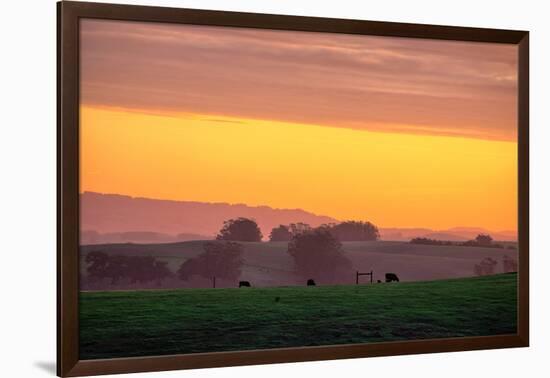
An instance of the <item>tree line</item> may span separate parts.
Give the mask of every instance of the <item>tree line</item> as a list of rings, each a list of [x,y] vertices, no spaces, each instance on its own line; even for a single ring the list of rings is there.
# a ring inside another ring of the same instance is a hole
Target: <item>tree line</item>
[[[102,280],[108,280],[112,286],[119,283],[123,280],[127,280],[130,284],[156,282],[159,286],[165,278],[172,276],[172,272],[168,267],[166,262],[160,261],[156,258],[151,256],[140,256],[110,255],[101,251],[92,251],[86,255],[85,261],[88,265],[87,269],[88,279],[92,282],[96,282]]]
[[[479,234],[475,239],[462,242],[455,242],[443,240],[432,239],[423,237],[419,237],[411,239],[409,243],[416,244],[431,245],[454,246],[476,247],[495,248],[505,248],[503,244],[495,243],[493,239],[490,235],[486,234]],[[516,249],[511,244],[507,249]]]
[[[482,259],[479,263],[474,265],[474,274],[478,276],[492,275],[496,273],[497,260],[490,257],[485,257],[487,258]],[[502,258],[503,273],[513,273],[518,271],[518,261],[506,255],[505,254]]]
[[[334,283],[351,276],[352,270],[351,261],[343,254],[341,241],[374,241],[379,240],[380,236],[378,228],[370,222],[356,221],[345,221],[340,223],[323,224],[317,227],[313,227],[306,223],[300,222],[277,226],[272,229],[269,235],[269,242],[288,242],[287,252],[293,259],[295,273],[303,279],[313,279],[322,283]],[[220,241],[243,242],[260,242],[263,236],[258,225],[254,220],[246,218],[237,218],[226,221],[215,239]]]
[[[152,284],[160,287],[166,279],[189,281],[195,277],[211,280],[215,277],[219,280],[227,280],[232,281],[237,280],[241,273],[243,245],[235,242],[222,242],[215,241],[203,243],[203,252],[196,257],[185,260],[179,267],[175,273],[170,270],[167,263],[152,256],[134,256],[109,254],[99,250],[89,252],[84,259],[87,264],[87,279],[91,286],[105,284],[112,286],[130,286],[136,284]]]
[[[242,254],[244,250],[243,242],[260,242],[263,236],[255,220],[241,217],[225,221],[215,240],[203,243],[203,252],[195,257],[185,260],[174,273],[168,268],[167,263],[150,256],[110,255],[101,251],[92,251],[86,255],[87,271],[90,282],[108,281],[112,286],[124,282],[132,284],[137,283],[155,283],[159,285],[167,278],[188,281],[198,278],[211,281],[214,287],[215,280],[231,282],[236,281],[240,277],[243,263]],[[350,260],[343,254],[341,241],[364,240],[379,240],[378,228],[369,222],[348,221],[336,224],[326,224],[314,228],[305,223],[294,223],[273,228],[269,238],[271,242],[280,241],[288,242],[287,252],[293,260],[295,273],[300,277],[328,283],[336,282],[343,276],[349,276],[352,267]]]
[[[369,222],[357,221],[345,221],[340,223],[336,223],[324,224],[315,228],[306,223],[300,222],[287,225],[280,225],[272,229],[269,235],[269,242],[288,242],[292,240],[294,236],[313,231],[316,229],[328,231],[332,236],[341,241],[374,241],[380,238],[379,230],[375,225]],[[241,218],[232,219],[225,221],[222,228],[216,237],[217,240],[244,242],[261,242],[263,235],[257,223],[252,219],[240,217]]]
[[[318,230],[324,230],[330,233],[332,236],[340,241],[377,241],[380,237],[379,230],[375,225],[369,222],[355,221],[345,221],[340,223],[336,223],[324,224],[316,228]],[[292,223],[288,225],[280,225],[272,230],[269,236],[269,241],[273,242],[286,241],[291,241],[293,237],[299,234],[315,230],[310,225],[303,223]]]
[[[337,282],[344,277],[349,277],[352,270],[351,261],[343,254],[341,241],[377,241],[380,237],[379,230],[375,225],[369,222],[355,221],[346,221],[339,223],[324,224],[317,227],[313,227],[306,223],[300,222],[277,226],[270,231],[269,242],[288,242],[287,252],[293,259],[295,272],[299,277],[329,283]],[[260,242],[263,237],[260,227],[253,219],[240,217],[225,221],[222,228],[216,236],[217,243],[205,243],[205,252],[201,255],[184,263],[178,271],[178,277],[185,280],[194,275],[199,275],[206,278],[219,277],[224,279],[233,280],[240,276],[240,267],[242,263],[241,254],[244,248],[238,242]]]

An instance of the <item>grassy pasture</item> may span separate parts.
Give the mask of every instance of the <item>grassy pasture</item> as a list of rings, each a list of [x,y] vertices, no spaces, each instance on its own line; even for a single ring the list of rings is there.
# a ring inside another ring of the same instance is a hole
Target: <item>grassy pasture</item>
[[[80,298],[80,359],[87,359],[222,351],[389,341],[434,338],[507,334],[516,332],[516,304],[517,274],[501,274],[492,276],[424,282],[409,282],[371,285],[224,289],[195,289],[132,291],[82,292]]]

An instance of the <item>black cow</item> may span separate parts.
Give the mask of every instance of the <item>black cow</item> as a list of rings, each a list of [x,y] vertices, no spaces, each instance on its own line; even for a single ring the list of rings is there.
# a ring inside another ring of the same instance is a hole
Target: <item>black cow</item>
[[[251,285],[249,281],[240,281],[239,284],[239,288],[244,287],[251,287]]]
[[[377,283],[381,283],[381,280],[377,280]]]
[[[385,281],[388,282],[399,282],[399,280],[398,276],[394,273],[386,273],[385,276]]]
[[[307,282],[307,286],[316,286],[316,284],[314,280],[312,279],[308,279]]]

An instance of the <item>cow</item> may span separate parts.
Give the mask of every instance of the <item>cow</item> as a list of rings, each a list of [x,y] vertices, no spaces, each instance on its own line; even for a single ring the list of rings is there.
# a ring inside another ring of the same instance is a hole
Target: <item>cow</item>
[[[381,280],[377,280],[377,283],[381,283]]]
[[[251,287],[251,285],[249,281],[240,281],[239,284],[239,288],[244,287]]]
[[[314,280],[312,279],[308,279],[307,282],[307,286],[316,286],[316,284]]]
[[[385,276],[385,281],[388,282],[399,282],[399,280],[398,276],[394,273],[386,273]]]

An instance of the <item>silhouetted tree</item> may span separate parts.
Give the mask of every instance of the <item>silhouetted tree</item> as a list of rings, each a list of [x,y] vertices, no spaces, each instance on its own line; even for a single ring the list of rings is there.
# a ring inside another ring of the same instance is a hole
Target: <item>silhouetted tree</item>
[[[85,256],[85,261],[88,265],[87,270],[87,276],[91,281],[95,281],[100,280],[106,277],[106,273],[109,257],[107,254],[101,251],[91,251]]]
[[[341,241],[373,241],[378,240],[380,236],[378,228],[373,224],[369,222],[357,221],[347,221],[336,224],[323,225],[322,227],[327,229],[336,238]]]
[[[481,263],[475,265],[474,268],[474,273],[479,276],[489,275],[494,274],[494,271],[497,264],[497,261],[489,257],[488,257],[484,259],[480,262]]]
[[[292,236],[292,234],[288,226],[283,225],[279,225],[278,227],[273,228],[269,236],[269,240],[272,242],[282,241],[286,241],[287,242],[291,240]]]
[[[88,276],[93,282],[102,279],[110,279],[112,285],[118,284],[120,280],[127,279],[131,283],[145,283],[155,280],[160,283],[164,279],[172,275],[165,262],[157,261],[155,257],[149,256],[137,256],[109,255],[100,251],[93,251],[88,254],[85,260],[89,265],[87,268]]]
[[[237,280],[241,273],[242,259],[241,257],[243,249],[241,244],[233,242],[208,242],[203,245],[204,252],[196,257],[185,261],[180,267],[177,272],[178,277],[183,280],[187,280],[193,275],[198,275],[205,278],[211,279],[214,277],[221,279],[232,280]]]
[[[312,227],[308,224],[302,222],[299,222],[295,223],[291,223],[289,226],[292,236],[294,236],[298,235],[302,233],[308,232],[312,230]]]
[[[240,217],[241,218],[232,219],[225,221],[223,226],[216,238],[218,240],[232,241],[255,242],[260,242],[263,236],[260,229],[255,221],[251,219]]]
[[[109,256],[108,263],[105,274],[106,277],[111,279],[111,284],[116,284],[123,278],[129,276],[128,272],[129,268],[128,263],[129,258],[127,256],[117,255]]]
[[[412,244],[437,245],[442,246],[454,246],[473,247],[496,248],[505,248],[502,244],[493,243],[492,238],[488,235],[478,235],[475,240],[470,240],[462,242],[457,242],[441,240],[433,239],[422,237],[417,237],[410,240],[411,245]]]
[[[153,279],[153,267],[155,258],[151,256],[134,256],[130,257],[125,257],[126,269],[126,275],[129,279],[132,284],[138,282],[142,283],[150,281]]]
[[[176,273],[179,278],[183,280],[188,280],[192,275],[199,274],[198,262],[198,258],[191,258],[186,260],[180,265],[180,266]]]
[[[493,240],[493,239],[490,235],[486,234],[479,234],[475,239],[479,246],[488,246],[492,244]]]
[[[412,244],[434,245],[450,246],[455,245],[459,245],[459,244],[449,241],[433,239],[422,237],[417,237],[410,240],[411,245]]]
[[[153,273],[154,271],[153,277],[157,282],[159,286],[165,278],[171,277],[173,276],[173,272],[168,268],[168,264],[167,262],[155,261],[153,268]]]
[[[288,246],[288,253],[293,257],[295,268],[297,273],[306,278],[314,279],[319,282],[334,282],[344,273],[348,273],[351,268],[351,263],[343,254],[341,247],[341,243],[326,229],[320,228],[308,232],[304,232],[294,235]]]
[[[172,275],[171,271],[168,268],[166,262],[157,261],[153,256],[132,256],[127,258],[127,276],[132,284],[137,282],[142,283],[156,281],[159,285],[165,277],[166,278]]]

